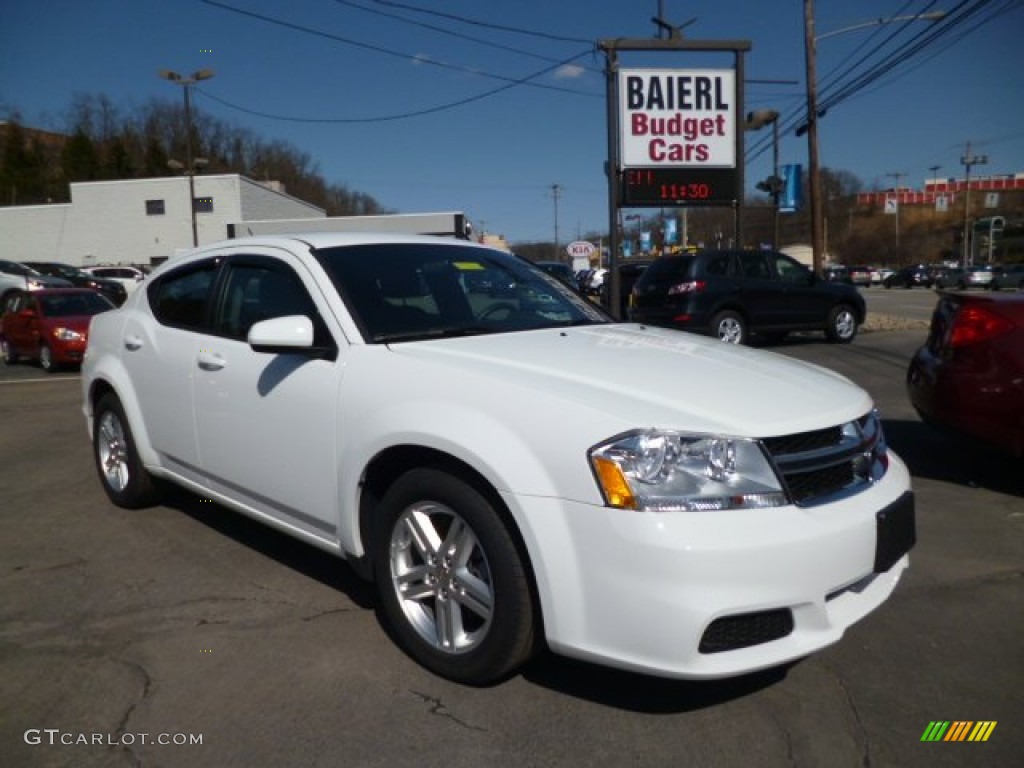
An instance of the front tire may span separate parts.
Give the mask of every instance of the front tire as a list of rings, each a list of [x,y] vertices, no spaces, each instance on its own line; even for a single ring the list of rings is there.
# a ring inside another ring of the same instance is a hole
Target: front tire
[[[830,310],[826,332],[827,339],[834,343],[850,343],[856,335],[858,329],[857,318],[853,308],[848,305],[839,305]]]
[[[738,313],[731,310],[726,310],[716,314],[712,320],[711,327],[712,334],[721,341],[738,345],[746,343],[748,334],[745,319]]]
[[[150,506],[156,502],[159,494],[154,480],[141,462],[130,427],[119,399],[111,392],[100,398],[95,407],[93,429],[93,450],[95,463],[103,488],[112,502],[122,508],[135,509]]]
[[[59,369],[59,365],[54,361],[51,347],[47,343],[40,344],[39,355],[39,360],[41,368],[48,373],[56,373]]]
[[[474,486],[453,475],[436,469],[420,468],[405,473],[388,490],[381,501],[380,518],[371,548],[380,610],[383,620],[407,654],[432,672],[461,684],[484,685],[499,681],[516,671],[534,653],[534,613],[529,581],[519,551],[494,502]]]

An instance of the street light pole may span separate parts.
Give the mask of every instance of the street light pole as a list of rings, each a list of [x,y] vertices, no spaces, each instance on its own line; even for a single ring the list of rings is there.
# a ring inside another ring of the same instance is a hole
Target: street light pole
[[[191,221],[193,247],[198,247],[198,232],[195,205],[195,187],[194,180],[196,163],[192,156],[192,127],[190,90],[195,83],[214,77],[214,71],[207,69],[195,71],[192,75],[186,77],[169,70],[161,70],[159,74],[162,78],[182,86],[184,93],[184,106],[186,137],[186,164],[185,168],[189,181],[189,206]]]
[[[978,164],[987,164],[988,160],[987,155],[974,155],[971,150],[970,141],[965,146],[965,153],[961,158],[961,163],[966,167],[965,178],[965,196],[963,242],[964,247],[963,256],[963,266],[967,267],[973,263],[973,251],[971,247],[971,234],[969,213],[970,207],[970,175],[972,166]]]
[[[900,179],[908,174],[904,172],[891,172],[886,175],[895,178],[895,230],[897,251],[899,249],[900,241],[900,224],[899,220],[900,202]]]
[[[768,191],[771,196],[773,209],[773,238],[772,245],[773,249],[778,250],[779,244],[779,201],[782,183],[779,174],[779,128],[778,124],[780,113],[775,110],[759,110],[748,113],[746,117],[745,130],[755,131],[770,123],[773,129],[773,156],[772,175],[768,180],[757,183],[757,188],[763,191]]]
[[[823,232],[821,212],[821,189],[817,119],[816,41],[813,0],[804,0],[805,55],[806,75],[809,192],[810,201],[812,260],[813,272],[817,275],[821,274],[823,262]]]

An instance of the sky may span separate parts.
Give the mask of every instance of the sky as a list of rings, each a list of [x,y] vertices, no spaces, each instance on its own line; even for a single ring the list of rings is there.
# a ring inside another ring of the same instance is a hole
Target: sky
[[[606,62],[598,40],[656,38],[658,11],[689,40],[749,40],[752,48],[743,56],[745,109],[779,111],[780,163],[807,163],[807,138],[794,135],[806,104],[803,0],[118,0],[0,0],[0,120],[16,113],[24,125],[64,131],[75,94],[107,95],[123,114],[157,99],[182,101],[181,89],[157,74],[167,69],[186,74],[209,68],[215,77],[195,85],[193,107],[269,140],[283,140],[308,154],[325,180],[366,194],[394,212],[465,211],[478,232],[502,235],[511,242],[569,240],[608,228]],[[963,178],[966,149],[988,161],[971,167],[972,176],[1024,173],[1024,0],[815,0],[819,102],[829,108],[819,122],[820,165],[851,173],[869,189],[920,185],[931,176]],[[620,53],[622,68],[732,69],[732,53]],[[747,190],[771,173],[771,130],[745,133]],[[935,11],[948,12],[942,21],[869,22]],[[895,56],[884,74],[857,88],[857,77]]]

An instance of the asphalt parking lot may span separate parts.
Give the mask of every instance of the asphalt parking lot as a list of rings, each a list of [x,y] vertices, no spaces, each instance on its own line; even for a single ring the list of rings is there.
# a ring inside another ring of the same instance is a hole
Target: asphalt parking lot
[[[395,648],[375,618],[370,591],[340,562],[189,494],[173,493],[161,507],[134,513],[110,506],[95,476],[80,409],[77,374],[46,377],[33,367],[17,366],[0,374],[0,620],[0,764],[11,766],[712,766],[1016,766],[1024,752],[1024,658],[1021,641],[1024,624],[1024,465],[933,432],[919,422],[902,391],[906,364],[925,334],[913,329],[863,334],[849,347],[798,337],[771,350],[834,368],[869,389],[882,412],[889,443],[911,466],[918,505],[918,542],[908,574],[889,603],[851,629],[837,646],[783,669],[726,682],[692,683],[647,678],[544,655],[519,676],[492,688],[464,688],[427,674]],[[926,319],[934,294],[870,289],[870,310],[912,320],[919,309]],[[932,721],[996,721],[985,743],[921,742]]]

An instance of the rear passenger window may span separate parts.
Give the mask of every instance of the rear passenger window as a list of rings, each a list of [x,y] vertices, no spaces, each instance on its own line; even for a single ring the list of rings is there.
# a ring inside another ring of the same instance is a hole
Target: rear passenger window
[[[185,268],[181,271],[167,274],[150,287],[148,297],[155,316],[161,324],[193,330],[204,330],[206,309],[212,291],[219,264],[215,261],[208,261],[196,267]]]
[[[741,273],[745,278],[770,279],[771,275],[766,261],[763,254],[755,252],[744,252],[739,254],[740,268]]]
[[[729,254],[719,254],[709,258],[707,262],[705,271],[708,276],[727,276],[729,273],[729,267],[731,258]]]

